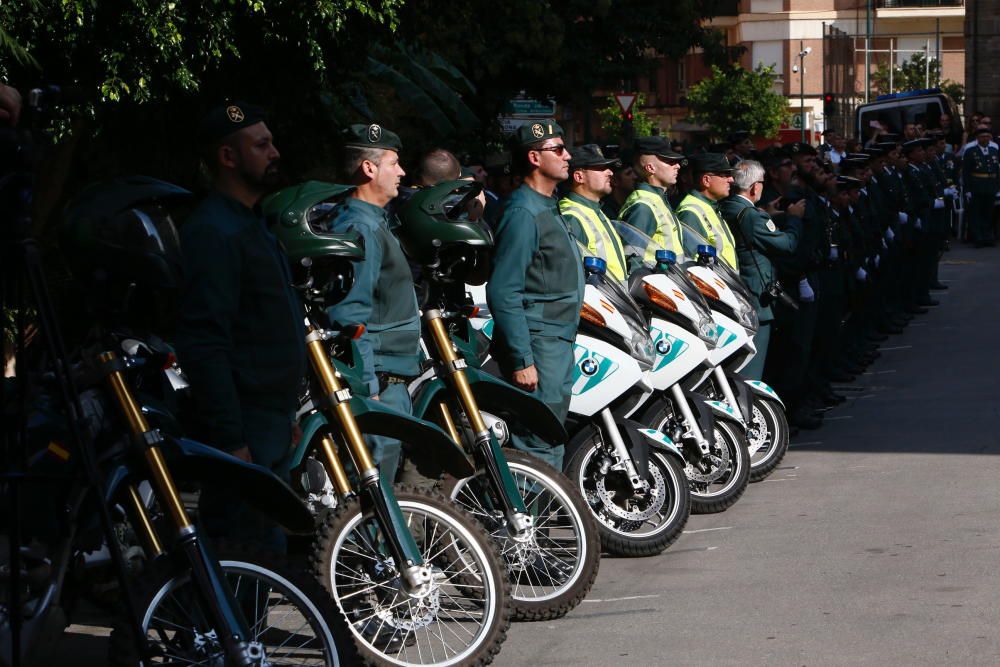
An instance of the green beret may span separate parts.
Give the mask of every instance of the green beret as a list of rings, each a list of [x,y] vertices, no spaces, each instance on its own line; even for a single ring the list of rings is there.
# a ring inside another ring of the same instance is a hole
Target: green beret
[[[697,174],[702,173],[713,173],[723,175],[730,175],[732,172],[732,167],[726,159],[724,155],[716,153],[698,153],[688,157],[693,173]]]
[[[372,148],[390,150],[398,152],[402,149],[402,144],[399,136],[377,124],[355,124],[344,130],[345,146],[361,148]]]
[[[516,144],[522,147],[526,147],[534,144],[539,143],[551,138],[562,137],[564,133],[563,130],[554,119],[548,118],[536,122],[528,123],[517,128],[515,132],[514,137]]]
[[[220,105],[209,111],[201,120],[198,127],[197,136],[199,144],[203,146],[211,146],[237,131],[264,121],[266,115],[261,107],[240,101],[236,101]]]

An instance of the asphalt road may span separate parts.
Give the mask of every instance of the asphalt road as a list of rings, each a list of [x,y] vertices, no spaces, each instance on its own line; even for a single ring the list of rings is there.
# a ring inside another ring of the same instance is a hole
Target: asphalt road
[[[957,248],[946,255],[940,277],[952,288],[938,297],[942,304],[882,345],[882,357],[850,389],[851,400],[830,412],[823,429],[799,434],[783,465],[767,481],[752,486],[738,504],[723,514],[691,517],[686,534],[663,555],[645,559],[606,558],[591,595],[561,621],[514,625],[495,665],[506,667],[529,665],[992,665],[1000,659],[1000,635],[995,629],[1000,603],[1000,510],[1000,410],[997,406],[1000,327],[1000,250]],[[72,627],[52,664],[105,664],[101,629]]]

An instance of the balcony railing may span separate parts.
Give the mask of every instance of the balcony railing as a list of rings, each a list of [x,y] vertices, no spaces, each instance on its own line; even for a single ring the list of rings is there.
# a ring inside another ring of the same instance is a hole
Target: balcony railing
[[[890,9],[924,8],[945,7],[961,7],[965,5],[964,0],[876,0],[876,4],[877,8]]]

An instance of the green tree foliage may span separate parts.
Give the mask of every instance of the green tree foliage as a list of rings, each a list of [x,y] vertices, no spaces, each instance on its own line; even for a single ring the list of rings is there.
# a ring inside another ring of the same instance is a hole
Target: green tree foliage
[[[880,64],[872,77],[874,87],[881,94],[918,90],[930,87],[939,87],[958,104],[963,103],[965,96],[965,86],[948,79],[941,80],[941,62],[935,58],[928,59],[926,54],[917,52],[900,65],[893,63],[890,70],[890,64],[884,62]]]
[[[622,126],[622,116],[621,109],[616,100],[614,95],[609,95],[606,100],[606,105],[598,109],[597,113],[601,121],[601,128],[609,137],[619,137]],[[634,136],[649,136],[653,134],[654,128],[661,129],[641,108],[645,102],[645,95],[639,93],[632,107]]]
[[[714,134],[722,136],[737,130],[747,130],[754,136],[769,137],[774,136],[788,115],[786,98],[774,92],[775,73],[772,66],[759,65],[753,70],[747,70],[737,65],[733,65],[723,68],[713,65],[711,77],[702,80],[689,89],[687,97],[693,121],[707,125]]]

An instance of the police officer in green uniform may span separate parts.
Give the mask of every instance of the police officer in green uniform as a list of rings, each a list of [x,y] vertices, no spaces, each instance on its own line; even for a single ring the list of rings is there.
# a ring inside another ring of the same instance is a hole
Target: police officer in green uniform
[[[553,195],[557,185],[568,177],[571,156],[564,143],[562,128],[551,118],[519,127],[514,138],[514,164],[523,176],[523,183],[509,198],[497,226],[492,274],[487,285],[487,299],[495,324],[492,350],[503,376],[520,388],[534,393],[551,408],[560,419],[566,419],[572,389],[573,347],[578,325],[584,287],[582,260]],[[514,446],[562,469],[563,445],[552,446],[532,434],[519,430],[514,426]]]
[[[680,257],[684,254],[682,234],[679,221],[666,198],[667,190],[677,183],[680,170],[686,163],[686,158],[681,154],[674,152],[665,138],[657,136],[637,138],[635,142],[635,169],[638,180],[637,188],[626,198],[618,217],[653,239],[656,245],[674,252]]]
[[[773,318],[770,299],[766,294],[767,288],[775,282],[776,276],[769,256],[791,254],[795,251],[801,231],[801,216],[804,212],[805,202],[799,202],[789,208],[784,229],[779,229],[768,213],[756,206],[764,187],[765,170],[758,161],[743,159],[734,168],[732,194],[720,202],[719,209],[725,221],[733,231],[740,275],[754,298],[760,326],[754,338],[756,354],[741,372],[749,378],[758,380],[762,378]]]
[[[739,269],[737,261],[734,239],[727,225],[723,222],[719,212],[718,203],[730,195],[730,187],[733,182],[732,169],[725,156],[715,153],[702,153],[691,156],[689,160],[692,175],[693,187],[677,208],[677,216],[682,223],[695,231],[717,249],[719,258],[735,270]],[[696,247],[689,247],[686,253],[693,257],[696,253]]]
[[[357,342],[363,361],[370,395],[403,412],[413,412],[406,383],[420,373],[420,320],[413,280],[407,260],[392,230],[396,223],[384,207],[397,196],[401,178],[406,174],[398,161],[402,143],[396,134],[376,124],[356,124],[347,129],[341,168],[342,175],[356,188],[330,219],[331,230],[336,233],[355,232],[363,236],[366,258],[355,267],[355,282],[345,299],[327,310],[328,318],[336,325],[363,325],[366,329]],[[396,477],[401,457],[401,442],[384,436],[367,436],[368,440],[383,477],[391,483]]]
[[[559,201],[559,209],[572,234],[592,255],[604,258],[607,263],[608,275],[624,283],[629,273],[621,240],[601,208],[601,198],[611,193],[612,167],[617,164],[618,160],[605,158],[599,146],[594,143],[574,147],[570,167],[569,193]]]
[[[977,247],[996,245],[992,225],[996,196],[1000,186],[1000,157],[997,150],[989,145],[993,135],[989,127],[980,127],[975,130],[976,144],[965,151],[962,162],[963,183],[966,194],[969,237]]]
[[[176,336],[178,358],[189,378],[202,439],[244,460],[275,469],[287,453],[293,439],[293,416],[306,366],[301,304],[293,289],[287,261],[255,207],[261,197],[277,183],[279,158],[260,108],[237,102],[213,109],[200,123],[198,136],[204,162],[212,176],[212,189],[181,228],[184,278]],[[211,484],[202,491],[200,517],[210,534],[260,542],[270,549],[283,550],[285,542],[281,529]]]

